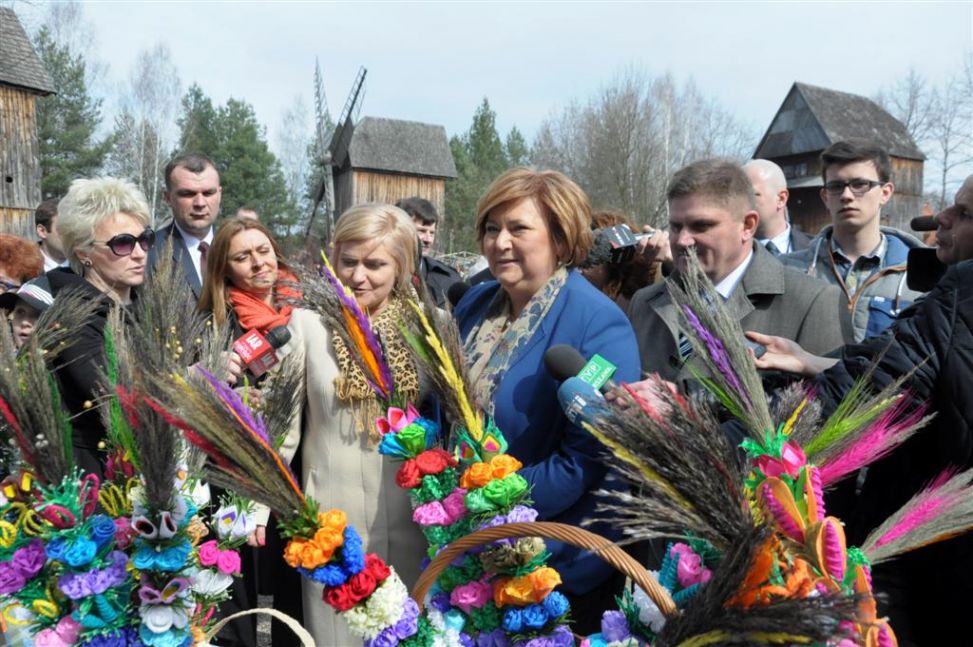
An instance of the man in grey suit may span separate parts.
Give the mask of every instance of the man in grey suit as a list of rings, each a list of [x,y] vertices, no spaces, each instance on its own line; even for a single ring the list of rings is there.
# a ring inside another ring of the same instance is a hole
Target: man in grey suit
[[[165,169],[165,190],[163,196],[172,213],[172,222],[156,230],[156,242],[149,254],[148,267],[152,268],[158,260],[158,254],[170,241],[174,260],[183,266],[187,281],[197,300],[200,296],[207,253],[213,238],[213,224],[219,212],[222,194],[219,175],[213,162],[203,154],[191,153],[178,156],[169,162]]]
[[[840,294],[835,288],[788,269],[753,239],[759,223],[751,184],[743,170],[731,162],[719,160],[703,160],[681,169],[673,177],[668,188],[670,219],[670,245],[675,264],[674,280],[685,270],[689,248],[694,248],[703,269],[744,329],[785,337],[823,354],[839,347],[845,342],[839,316]],[[678,314],[664,282],[641,289],[633,297],[629,312],[640,350],[642,370],[673,382],[683,382],[692,376],[686,364],[692,354],[688,340],[679,331]]]
[[[782,169],[776,163],[763,159],[755,159],[744,164],[743,168],[751,182],[754,190],[756,206],[759,218],[756,236],[759,243],[776,256],[808,248],[811,237],[791,224],[788,219],[787,206],[789,195],[785,176]]]

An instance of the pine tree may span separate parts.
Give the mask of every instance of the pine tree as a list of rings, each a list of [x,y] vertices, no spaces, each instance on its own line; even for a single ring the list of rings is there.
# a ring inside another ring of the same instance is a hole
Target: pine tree
[[[85,77],[85,62],[82,55],[73,55],[68,48],[56,43],[47,27],[41,27],[34,39],[34,47],[52,79],[57,94],[38,99],[36,113],[42,178],[40,183],[44,198],[61,196],[65,194],[72,180],[97,174],[101,169],[112,142],[110,137],[100,141],[94,136],[101,120],[101,101],[90,96]]]
[[[199,85],[194,83],[188,90],[182,100],[183,115],[177,120],[180,131],[180,137],[176,153],[186,153],[190,152],[201,153],[208,156],[214,155],[218,145],[216,134],[216,127],[217,113],[211,101],[204,93]]]

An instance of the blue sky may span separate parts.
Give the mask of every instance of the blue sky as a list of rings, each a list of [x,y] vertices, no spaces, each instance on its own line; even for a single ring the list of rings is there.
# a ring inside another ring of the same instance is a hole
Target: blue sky
[[[109,81],[125,80],[137,52],[162,41],[170,47],[185,89],[194,80],[218,103],[233,95],[251,102],[273,136],[285,108],[300,94],[310,108],[314,58],[320,58],[332,113],[339,112],[359,65],[369,69],[363,114],[443,124],[450,134],[467,130],[474,108],[486,95],[496,111],[501,132],[516,124],[530,140],[544,118],[573,99],[586,99],[631,65],[656,76],[670,71],[679,81],[692,77],[703,92],[762,133],[794,80],[870,96],[913,68],[938,83],[973,49],[973,2],[680,2],[522,3],[126,2],[85,2],[83,11],[95,30],[95,55],[109,65]],[[18,12],[38,11],[40,7],[14,4]]]

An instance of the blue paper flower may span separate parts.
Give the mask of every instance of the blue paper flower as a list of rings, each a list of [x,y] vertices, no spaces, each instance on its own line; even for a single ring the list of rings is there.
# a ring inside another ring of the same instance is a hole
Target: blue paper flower
[[[98,547],[94,541],[85,537],[79,537],[68,543],[63,552],[63,561],[75,569],[85,566],[93,560],[97,552]]]
[[[545,610],[550,618],[558,618],[566,613],[569,609],[569,603],[566,597],[559,592],[556,591],[551,593],[544,599],[543,604]]]
[[[99,549],[115,537],[116,527],[114,521],[106,515],[102,514],[98,514],[90,518],[87,525],[92,539],[97,545]]]
[[[524,624],[523,613],[521,609],[517,608],[509,608],[504,614],[502,625],[505,631],[509,633],[519,633],[523,630]]]
[[[548,620],[548,615],[542,606],[537,604],[532,604],[523,609],[522,617],[524,626],[528,629],[536,631],[542,629]]]

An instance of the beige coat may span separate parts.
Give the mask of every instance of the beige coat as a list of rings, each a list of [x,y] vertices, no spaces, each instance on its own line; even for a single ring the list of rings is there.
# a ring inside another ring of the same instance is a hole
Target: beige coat
[[[368,443],[366,434],[357,427],[353,412],[336,398],[334,382],[339,373],[330,339],[332,333],[323,325],[319,316],[309,310],[294,309],[289,326],[293,338],[285,347],[304,368],[306,398],[302,412],[294,417],[292,426],[281,448],[282,455],[290,461],[302,440],[302,472],[299,476],[305,494],[318,502],[321,510],[339,508],[347,514],[348,521],[362,537],[366,551],[376,553],[394,567],[407,586],[411,588],[419,574],[427,543],[411,516],[412,509],[407,494],[395,484],[395,475],[400,464],[382,456]],[[303,579],[303,592],[305,624],[319,646],[358,646],[363,642],[349,633],[346,625],[322,599],[322,586]]]

